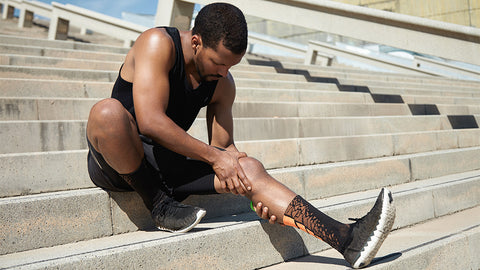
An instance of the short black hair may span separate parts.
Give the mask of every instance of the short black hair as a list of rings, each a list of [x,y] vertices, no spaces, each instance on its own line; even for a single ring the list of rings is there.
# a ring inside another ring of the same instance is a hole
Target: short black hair
[[[244,15],[240,9],[230,4],[224,3],[213,3],[208,5],[207,5],[200,10],[195,20],[194,26],[192,30],[193,35],[198,34],[202,39],[204,46],[216,50],[217,46],[221,40],[223,40],[223,44],[227,49],[236,54],[240,54],[246,51],[248,34],[247,24]]]

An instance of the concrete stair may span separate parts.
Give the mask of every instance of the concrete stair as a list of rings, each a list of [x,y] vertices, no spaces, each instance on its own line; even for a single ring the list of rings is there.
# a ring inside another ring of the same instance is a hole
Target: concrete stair
[[[307,66],[291,61],[279,61],[248,55],[232,70],[237,86],[237,99],[233,108],[237,147],[262,161],[269,173],[327,213],[344,222],[350,217],[360,217],[370,209],[381,187],[391,187],[397,207],[397,217],[392,234],[381,249],[373,268],[422,269],[432,265],[439,269],[452,269],[460,256],[467,257],[458,264],[463,269],[479,269],[480,263],[476,255],[480,249],[479,225],[480,181],[480,83],[442,78],[371,72],[344,68]],[[105,192],[92,184],[87,174],[85,132],[88,114],[92,105],[108,96],[126,52],[123,48],[94,44],[87,44],[0,35],[0,140],[4,142],[0,146],[0,269],[7,269],[94,269],[213,269],[273,269],[318,267],[335,269],[346,266],[339,256],[321,241],[295,229],[265,223],[249,210],[249,203],[245,198],[232,195],[192,196],[185,202],[207,208],[207,217],[191,233],[172,234],[155,230],[141,199],[134,193]],[[206,141],[204,110],[188,132],[194,136]],[[431,260],[422,261],[423,256],[433,256]],[[435,251],[449,256],[436,256]],[[439,224],[448,224],[437,231]]]

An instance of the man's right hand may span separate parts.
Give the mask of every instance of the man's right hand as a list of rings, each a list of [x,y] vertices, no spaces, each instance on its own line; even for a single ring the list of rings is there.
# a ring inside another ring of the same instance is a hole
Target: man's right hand
[[[220,151],[220,152],[217,158],[213,163],[212,167],[220,181],[222,188],[234,194],[238,194],[243,195],[251,190],[251,185],[239,162],[239,159],[247,156],[245,152],[229,151]]]

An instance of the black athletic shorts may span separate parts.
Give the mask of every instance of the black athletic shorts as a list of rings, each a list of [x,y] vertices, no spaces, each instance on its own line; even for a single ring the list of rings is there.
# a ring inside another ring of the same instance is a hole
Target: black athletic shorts
[[[140,135],[143,145],[145,158],[153,167],[159,171],[159,177],[158,181],[162,182],[169,194],[177,200],[182,201],[190,195],[197,194],[217,194],[214,187],[214,178],[215,174],[212,168],[209,164],[180,155],[157,144],[147,137]],[[94,149],[87,138],[89,150],[87,159],[88,163],[88,172],[93,183],[97,186],[110,191],[134,191],[114,169],[110,167],[101,154]]]

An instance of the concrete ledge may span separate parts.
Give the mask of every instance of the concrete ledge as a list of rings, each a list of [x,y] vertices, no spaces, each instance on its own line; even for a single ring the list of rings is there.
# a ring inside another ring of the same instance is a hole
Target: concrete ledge
[[[67,41],[51,41],[44,39],[35,38],[21,37],[10,35],[0,35],[0,44],[4,45],[8,45],[12,47],[19,46],[31,46],[48,48],[65,49],[74,49],[74,43]]]
[[[7,66],[0,66],[0,77],[5,78],[49,79],[54,80],[72,80],[93,81],[114,82],[118,76],[118,72],[110,71],[101,71],[69,69],[60,69],[36,67]]]
[[[17,45],[13,46],[9,44],[0,44],[0,53],[4,54],[27,55],[38,56],[53,57],[62,58],[85,59],[95,60],[102,61],[124,61],[125,54],[121,53],[116,53],[100,52],[79,50],[71,49],[65,49],[49,48],[34,46],[27,46]]]
[[[93,187],[94,186],[89,177],[87,169],[87,150],[80,150],[78,151],[46,152],[42,153],[8,154],[0,154],[0,168],[2,172],[0,178],[2,183],[2,188],[0,193],[0,197],[6,197],[64,190],[68,190]]]
[[[410,181],[409,160],[405,158],[397,157],[395,158],[386,158],[358,161],[351,161],[331,164],[315,165],[306,167],[302,170],[306,197],[307,199],[320,198],[364,190],[378,188],[382,186],[386,186],[409,182]]]
[[[322,91],[298,89],[266,88],[255,88],[237,87],[236,100],[239,101],[268,101],[291,102],[297,101],[304,102],[338,102],[361,103],[373,103],[373,100],[370,94],[363,93],[345,92]]]
[[[256,102],[252,101],[248,102],[239,102],[234,103],[233,110],[233,115],[240,118],[247,117],[327,117],[350,116],[380,116],[403,115],[412,115],[406,104],[365,104],[337,103],[333,104],[329,103],[303,102],[299,103],[295,102]]]
[[[307,82],[307,80],[304,76],[296,74],[283,74],[275,72],[267,72],[255,71],[253,67],[252,70],[248,71],[232,70],[230,72],[234,78],[241,78],[255,80],[270,80],[281,81],[302,82]]]
[[[411,112],[406,104],[363,104],[339,103],[289,102],[252,102],[236,101],[232,108],[234,117],[238,118],[279,117],[331,117],[354,116],[388,116],[411,115]],[[87,98],[38,98],[0,98],[0,120],[84,120],[88,119],[89,112],[92,106],[101,99]],[[450,115],[458,114],[463,115],[468,115],[469,107],[460,105],[455,106],[449,106],[450,110]],[[203,108],[199,114],[201,116],[206,114],[206,108]]]
[[[432,96],[437,97],[463,98],[473,98],[477,100],[480,96],[478,92],[473,89],[467,89],[463,91],[448,91],[444,90],[440,87],[433,89],[427,89],[419,87],[411,88],[399,87],[395,85],[390,85],[392,86],[384,87],[369,86],[370,91],[374,94],[385,94],[407,96],[419,96],[428,97]],[[451,89],[455,87],[454,85],[451,85]]]
[[[280,62],[278,61],[247,61],[246,62],[252,65],[261,66],[264,68],[271,68],[263,70],[268,71],[278,70],[287,69],[298,73],[308,71],[309,75],[314,77],[331,78],[336,78],[339,80],[351,80],[372,81],[395,82],[413,83],[442,85],[453,83],[461,88],[464,87],[473,87],[478,86],[479,83],[474,81],[454,79],[450,78],[435,77],[423,75],[408,75],[401,73],[381,72],[352,68],[327,67],[307,65],[285,61]],[[453,91],[457,91],[455,88]]]
[[[377,80],[367,79],[368,80],[362,79],[363,80],[355,79],[340,79],[340,84],[353,85],[367,85],[372,88],[379,87],[390,87],[398,88],[409,89],[422,89],[426,90],[439,91],[452,94],[459,92],[469,91],[475,93],[476,88],[478,88],[479,82],[463,83],[453,80],[449,81],[437,80],[433,80],[429,82],[425,82],[422,80],[417,81],[413,80],[408,82],[402,82]],[[447,87],[451,85],[455,87]]]
[[[0,78],[0,83],[2,86],[2,95],[5,97],[18,97],[33,98],[38,97],[45,98],[49,97],[56,98],[105,98],[110,96],[113,85],[111,82],[89,82],[75,81],[53,80],[24,79],[4,78]],[[55,92],[51,90],[55,88]]]
[[[94,104],[101,99],[60,99],[38,98],[34,99],[20,98],[0,98],[0,120],[83,120],[88,119],[89,111]]]
[[[0,127],[2,130],[1,137],[4,142],[0,147],[0,153],[14,153],[29,152],[52,151],[73,150],[86,149],[87,146],[85,137],[86,131],[86,121],[79,121],[71,120],[69,121],[18,121],[16,122],[12,121],[0,122]]]
[[[333,91],[338,91],[338,88],[336,84],[328,83],[303,82],[296,82],[286,81],[259,79],[235,78],[235,82],[237,87],[269,88],[280,89],[295,89],[310,90]]]
[[[319,117],[301,118],[238,118],[234,119],[235,130],[234,135],[237,141],[264,140],[295,138],[352,136],[396,133],[452,130],[451,125],[446,116],[385,116],[381,117],[346,117],[324,118]],[[86,120],[54,120],[50,121],[0,121],[1,131],[0,136],[5,143],[0,146],[1,153],[10,153],[67,150],[85,149],[85,141],[84,137],[86,125]],[[188,132],[194,137],[206,142],[207,136],[205,119],[197,119]],[[86,110],[80,110],[72,114],[86,114]],[[25,141],[24,134],[30,134],[29,141]],[[12,113],[15,114],[15,108],[11,108]]]
[[[110,212],[110,205],[107,194],[99,190],[82,190],[47,194],[35,195],[24,197],[0,199],[0,209],[1,223],[0,238],[2,243],[0,247],[0,254],[10,253],[47,246],[58,245],[82,240],[107,236],[112,234]]]
[[[412,95],[408,96],[402,96],[402,97],[406,103],[419,104],[451,104],[474,105],[478,105],[480,100],[480,98],[457,97],[453,97],[449,96],[450,97],[435,96],[415,95]]]
[[[8,44],[13,46],[17,45],[26,46],[36,46],[46,48],[60,49],[79,50],[98,52],[112,53],[119,54],[127,54],[129,49],[121,47],[112,46],[106,45],[77,42],[68,41],[50,40],[34,38],[24,37],[20,37],[8,35],[0,35],[0,44]]]
[[[447,171],[450,173],[458,173],[462,171],[467,171],[468,169],[473,170],[480,168],[480,163],[477,159],[478,155],[477,149],[468,150],[466,149],[462,154],[451,150],[439,151],[432,155],[428,154],[420,154],[412,158],[411,161],[412,179],[423,179],[441,176]],[[461,164],[462,169],[460,169],[459,164]]]
[[[119,70],[122,63],[121,62],[107,61],[87,60],[50,57],[28,56],[24,56],[5,54],[0,55],[0,60],[3,65],[39,67],[70,68],[78,69],[101,70]]]

